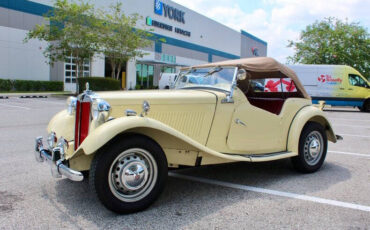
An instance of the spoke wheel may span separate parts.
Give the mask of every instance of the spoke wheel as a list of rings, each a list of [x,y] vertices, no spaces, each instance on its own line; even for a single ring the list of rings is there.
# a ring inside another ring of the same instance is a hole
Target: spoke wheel
[[[297,171],[305,173],[311,173],[316,171],[321,168],[325,159],[327,151],[327,138],[326,133],[322,125],[318,123],[314,122],[308,122],[304,127],[301,133],[299,141],[299,151],[298,156],[291,158],[293,166]]]
[[[141,199],[147,195],[152,189],[157,179],[157,175],[158,171],[156,162],[150,153],[146,150],[137,148],[132,148],[134,149],[129,149],[123,152],[115,159],[110,168],[110,171],[108,177],[110,189],[113,191],[115,196],[119,199],[126,202],[134,202]]]
[[[156,142],[149,138],[141,135],[131,135],[118,137],[97,152],[91,164],[90,175],[89,179],[91,188],[93,189],[104,206],[113,211],[119,213],[131,213],[143,210],[150,206],[158,197],[162,191],[166,183],[168,171],[167,159],[162,149]]]
[[[323,147],[322,149],[323,143],[323,138],[320,132],[316,131],[313,131],[307,135],[304,145],[304,159],[306,160],[307,164],[312,165],[310,166],[316,165],[321,158],[323,151]]]

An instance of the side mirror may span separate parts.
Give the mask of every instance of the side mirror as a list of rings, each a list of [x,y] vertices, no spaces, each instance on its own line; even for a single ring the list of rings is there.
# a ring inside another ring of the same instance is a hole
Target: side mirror
[[[239,69],[237,75],[237,80],[240,80],[241,81],[246,79],[247,77],[247,73],[245,69]]]

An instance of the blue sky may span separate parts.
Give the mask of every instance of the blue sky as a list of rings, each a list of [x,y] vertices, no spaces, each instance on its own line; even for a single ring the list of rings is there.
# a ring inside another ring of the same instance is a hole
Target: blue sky
[[[286,62],[286,58],[294,53],[294,50],[286,47],[289,40],[297,40],[301,31],[305,26],[314,22],[330,16],[351,22],[358,22],[367,28],[370,28],[370,0],[259,0],[185,0],[174,0],[174,1],[209,17],[238,31],[242,29],[268,42],[268,55],[275,58],[284,63]]]

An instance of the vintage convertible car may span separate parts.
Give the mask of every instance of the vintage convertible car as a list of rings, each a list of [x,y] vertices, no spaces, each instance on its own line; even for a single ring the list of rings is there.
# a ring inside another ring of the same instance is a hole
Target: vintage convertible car
[[[88,89],[78,96],[69,98],[67,102],[68,107],[54,116],[48,126],[47,147],[43,145],[42,137],[36,138],[35,155],[38,162],[46,161],[50,163],[53,176],[58,177],[64,176],[75,181],[80,181],[88,175],[90,184],[100,200],[107,208],[119,213],[128,213],[142,210],[154,202],[164,188],[169,168],[177,168],[181,166],[196,166],[244,161],[251,162],[270,161],[290,157],[294,167],[299,171],[306,173],[314,172],[322,166],[327,152],[327,140],[335,142],[341,137],[335,135],[329,122],[322,111],[312,105],[310,99],[293,71],[271,58],[262,57],[227,61],[196,66],[182,70],[173,90],[160,90],[113,92],[94,92]]]

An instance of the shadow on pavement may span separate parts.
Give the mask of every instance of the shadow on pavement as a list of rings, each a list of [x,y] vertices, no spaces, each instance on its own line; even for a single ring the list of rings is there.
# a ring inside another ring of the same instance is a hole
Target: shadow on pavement
[[[148,209],[142,212],[128,215],[118,215],[106,209],[92,193],[86,180],[81,183],[64,180],[58,181],[56,185],[56,197],[58,203],[65,208],[62,219],[71,223],[73,219],[83,219],[93,223],[100,228],[109,229],[115,228],[126,229],[176,229],[185,227],[230,205],[246,199],[254,199],[255,193],[215,186],[169,177],[166,188],[158,200]],[[312,174],[301,174],[294,171],[290,165],[290,160],[280,160],[280,161],[261,163],[237,163],[176,170],[173,171],[180,174],[190,175],[245,185],[273,189],[290,192],[305,194],[326,189],[332,185],[349,179],[351,175],[348,169],[335,164],[326,162],[321,170]]]

